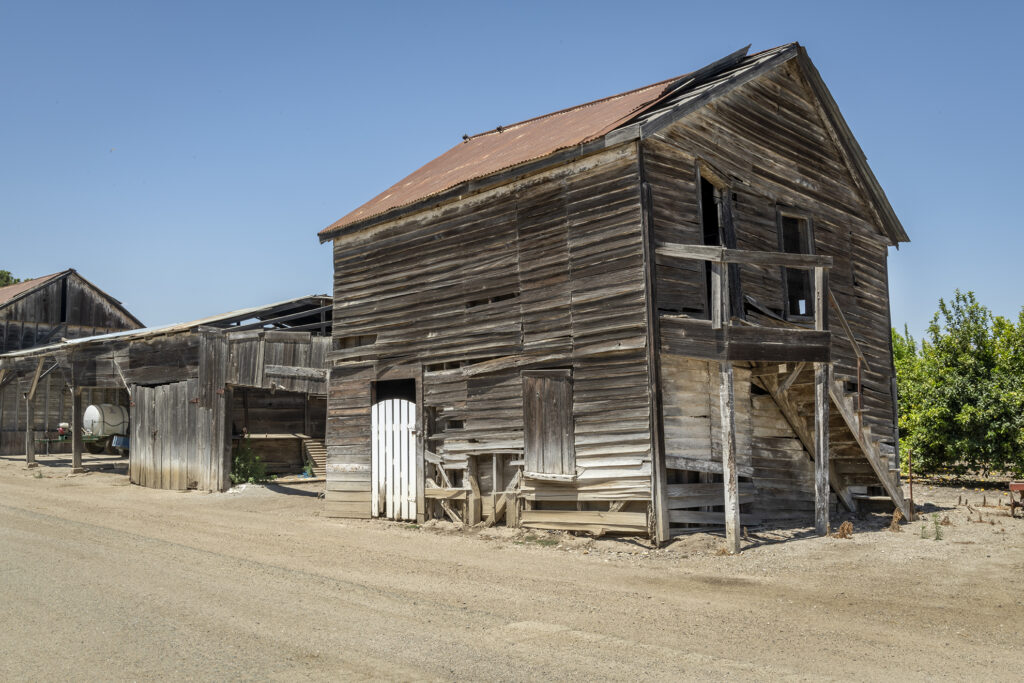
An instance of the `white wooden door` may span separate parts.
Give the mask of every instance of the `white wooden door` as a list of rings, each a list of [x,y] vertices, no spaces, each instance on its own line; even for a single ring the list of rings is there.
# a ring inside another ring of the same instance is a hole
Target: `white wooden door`
[[[416,480],[415,403],[401,399],[387,399],[374,404],[372,411],[372,514],[398,520],[416,520]]]

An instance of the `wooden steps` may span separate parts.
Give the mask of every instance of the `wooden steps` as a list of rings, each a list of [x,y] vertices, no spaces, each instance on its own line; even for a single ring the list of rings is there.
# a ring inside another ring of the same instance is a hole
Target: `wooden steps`
[[[860,445],[865,458],[870,465],[876,477],[894,504],[900,509],[904,516],[909,518],[909,508],[896,475],[898,468],[894,465],[895,453],[893,449],[886,448],[880,443],[882,438],[872,433],[871,426],[858,421],[855,397],[845,390],[845,384],[840,380],[833,379],[829,387],[829,392],[833,403],[846,423],[849,430]]]
[[[323,439],[303,438],[302,443],[303,452],[306,460],[311,466],[312,472],[314,477],[326,477],[326,467],[327,453],[325,444]]]

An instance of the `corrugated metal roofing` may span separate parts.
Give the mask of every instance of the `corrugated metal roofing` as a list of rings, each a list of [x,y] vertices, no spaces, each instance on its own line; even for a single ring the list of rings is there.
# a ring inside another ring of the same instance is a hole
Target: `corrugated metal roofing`
[[[115,339],[120,340],[129,340],[167,335],[184,332],[205,326],[219,327],[224,321],[258,319],[261,314],[272,309],[277,309],[292,303],[298,304],[309,302],[325,305],[332,303],[333,298],[325,294],[317,294],[298,297],[266,305],[236,310],[191,321],[155,327],[126,330],[87,337],[67,339],[46,346],[36,347],[0,354],[0,359],[42,355],[61,349],[79,345],[87,345]]]
[[[53,280],[65,274],[70,271],[65,270],[60,272],[40,277],[25,280],[21,282],[3,287],[0,287],[0,307],[24,294],[44,285],[48,282]]]

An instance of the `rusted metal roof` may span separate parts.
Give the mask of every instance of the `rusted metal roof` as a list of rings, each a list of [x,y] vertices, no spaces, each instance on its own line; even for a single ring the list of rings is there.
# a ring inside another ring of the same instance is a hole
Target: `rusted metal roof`
[[[600,137],[658,101],[683,77],[677,77],[630,91],[503,127],[470,137],[320,232],[321,239],[338,229],[435,195],[466,181],[484,177],[497,172]]]
[[[616,129],[635,124],[647,131],[658,128],[657,119],[667,120],[702,104],[748,78],[790,59],[797,58],[821,102],[849,160],[850,170],[865,185],[865,199],[877,210],[880,227],[896,243],[909,240],[869,167],[863,154],[817,72],[798,43],[790,43],[747,55],[748,46],[689,74],[493,130],[468,138],[320,232],[321,241],[332,239],[348,229],[357,230],[380,221],[390,220],[407,211],[428,207],[469,191],[483,189],[487,179],[509,169],[535,170],[542,160],[561,151],[593,144]]]
[[[0,307],[15,299],[69,272],[71,272],[67,270],[40,277],[25,280],[21,282],[3,287],[0,287]]]

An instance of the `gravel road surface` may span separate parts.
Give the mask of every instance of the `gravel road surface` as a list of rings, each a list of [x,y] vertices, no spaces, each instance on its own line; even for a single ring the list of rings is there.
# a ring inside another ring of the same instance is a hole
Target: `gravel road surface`
[[[74,475],[55,462],[30,471],[13,457],[0,460],[0,680],[61,680],[618,679],[904,679],[1010,680],[1018,678],[1024,647],[1024,519],[1011,520],[999,507],[978,508],[981,493],[969,492],[983,521],[953,500],[962,493],[949,489],[921,490],[939,516],[951,518],[941,541],[921,537],[922,522],[891,534],[877,521],[856,520],[852,539],[817,538],[800,532],[753,534],[740,557],[717,555],[722,540],[708,535],[688,537],[657,551],[644,542],[526,533],[503,529],[459,531],[444,523],[422,527],[377,521],[344,522],[321,517],[316,485],[259,487],[221,494],[164,492],[129,486],[124,476],[105,471]]]

